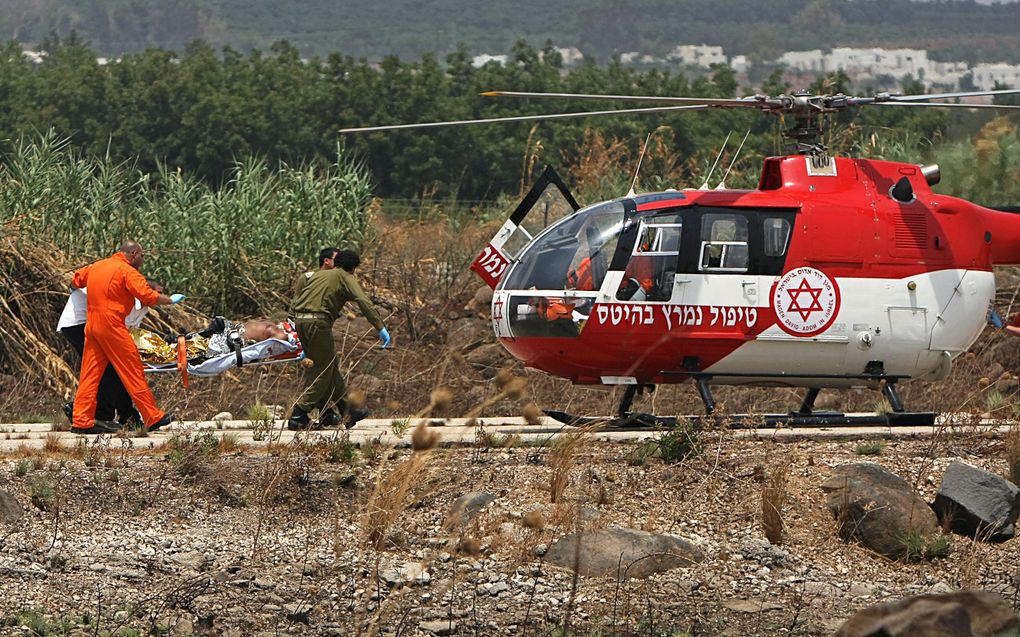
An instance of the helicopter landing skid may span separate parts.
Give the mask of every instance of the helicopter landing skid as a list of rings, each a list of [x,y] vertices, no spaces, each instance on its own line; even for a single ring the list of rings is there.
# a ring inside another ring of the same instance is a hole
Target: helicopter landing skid
[[[935,412],[854,413],[824,412],[750,415],[746,414],[722,415],[715,414],[678,417],[669,417],[637,412],[630,412],[610,418],[602,417],[577,416],[566,412],[553,410],[543,410],[547,415],[561,423],[574,426],[602,425],[603,428],[640,430],[676,428],[679,422],[699,427],[704,426],[722,426],[734,429],[758,429],[845,426],[935,426]]]

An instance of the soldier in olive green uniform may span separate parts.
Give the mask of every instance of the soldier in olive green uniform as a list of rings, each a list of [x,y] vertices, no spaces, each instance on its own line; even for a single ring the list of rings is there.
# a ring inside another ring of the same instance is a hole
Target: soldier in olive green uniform
[[[360,261],[358,254],[349,250],[337,252],[333,260],[335,267],[331,269],[321,269],[307,278],[292,302],[297,332],[307,357],[314,363],[305,370],[305,390],[296,403],[287,425],[293,430],[310,427],[309,413],[314,409],[320,409],[319,427],[337,426],[346,410],[346,384],[340,369],[332,332],[332,325],[348,300],[357,303],[366,319],[377,329],[384,348],[390,345],[391,340],[379,314],[370,301],[353,274]]]

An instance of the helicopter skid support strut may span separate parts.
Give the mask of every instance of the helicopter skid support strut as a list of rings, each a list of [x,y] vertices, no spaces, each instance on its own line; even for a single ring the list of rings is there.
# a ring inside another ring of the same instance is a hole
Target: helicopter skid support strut
[[[760,429],[850,426],[878,426],[901,427],[935,426],[935,412],[905,412],[869,413],[814,412],[806,415],[795,412],[784,414],[739,414],[725,415],[715,414],[672,417],[636,412],[627,412],[623,417],[605,418],[573,415],[567,412],[552,410],[544,410],[547,415],[564,424],[576,426],[598,425],[606,429],[671,429],[683,424],[690,426],[722,426],[734,429]]]
[[[745,376],[741,374],[713,374],[691,370],[683,373],[693,378],[705,407],[705,416],[668,417],[629,411],[635,395],[654,390],[655,385],[629,385],[625,391],[615,417],[610,419],[579,416],[560,411],[545,410],[546,414],[560,422],[581,426],[599,423],[610,428],[673,428],[681,421],[697,426],[712,424],[741,429],[787,427],[868,426],[934,426],[935,412],[906,412],[896,389],[897,381],[907,377],[885,374],[880,363],[876,362],[857,378],[880,383],[882,392],[891,407],[891,412],[850,414],[828,411],[814,411],[814,403],[821,389],[809,386],[799,409],[783,414],[747,414],[721,415],[716,413],[716,404],[712,395],[710,382],[714,376]],[[776,375],[788,380],[796,375]]]

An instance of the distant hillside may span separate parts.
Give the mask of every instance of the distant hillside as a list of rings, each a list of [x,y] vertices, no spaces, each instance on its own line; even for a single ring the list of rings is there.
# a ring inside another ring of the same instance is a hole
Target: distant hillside
[[[522,0],[511,3],[468,0],[301,0],[283,3],[275,0],[4,0],[5,9],[0,15],[0,37],[10,37],[30,45],[39,45],[51,32],[65,38],[73,29],[99,53],[110,56],[156,47],[178,50],[194,39],[203,39],[217,47],[228,45],[245,52],[253,48],[266,50],[273,42],[286,39],[305,56],[324,56],[334,52],[375,61],[389,54],[413,60],[430,51],[443,56],[463,44],[472,53],[504,53],[520,38],[537,47],[550,40],[557,46],[576,46],[600,62],[626,50],[662,54],[680,43],[724,45],[727,53],[769,58],[781,51],[859,45],[905,46],[930,49],[933,58],[1020,62],[1020,2],[981,4],[975,1],[939,0],[921,3],[902,0],[710,0]]]

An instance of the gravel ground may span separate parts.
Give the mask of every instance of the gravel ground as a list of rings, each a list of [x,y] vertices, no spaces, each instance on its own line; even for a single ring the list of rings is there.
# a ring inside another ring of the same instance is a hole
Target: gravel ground
[[[819,486],[836,464],[875,461],[910,481],[930,503],[948,463],[958,459],[1000,474],[1007,472],[1003,440],[960,431],[937,438],[886,442],[878,449],[860,443],[740,441],[722,432],[700,433],[701,452],[680,462],[666,463],[647,445],[601,443],[573,437],[552,445],[521,446],[511,439],[487,440],[488,446],[438,448],[421,451],[367,446],[357,451],[343,443],[246,449],[184,437],[146,454],[106,447],[0,457],[0,489],[15,497],[23,509],[20,519],[0,518],[0,634],[134,635],[139,634],[208,635],[561,635],[687,635],[828,635],[855,611],[881,601],[916,594],[974,588],[994,590],[1020,609],[1020,540],[988,545],[954,535],[949,557],[913,563],[892,562],[839,539]],[[578,577],[541,559],[547,548],[570,531],[619,526],[678,535],[705,552],[705,562],[640,579]],[[783,544],[769,544],[762,529],[761,494],[769,476],[788,463]],[[454,499],[471,492],[490,492],[496,499],[464,525],[449,520]],[[560,502],[551,502],[550,486],[558,476],[566,482]]]

